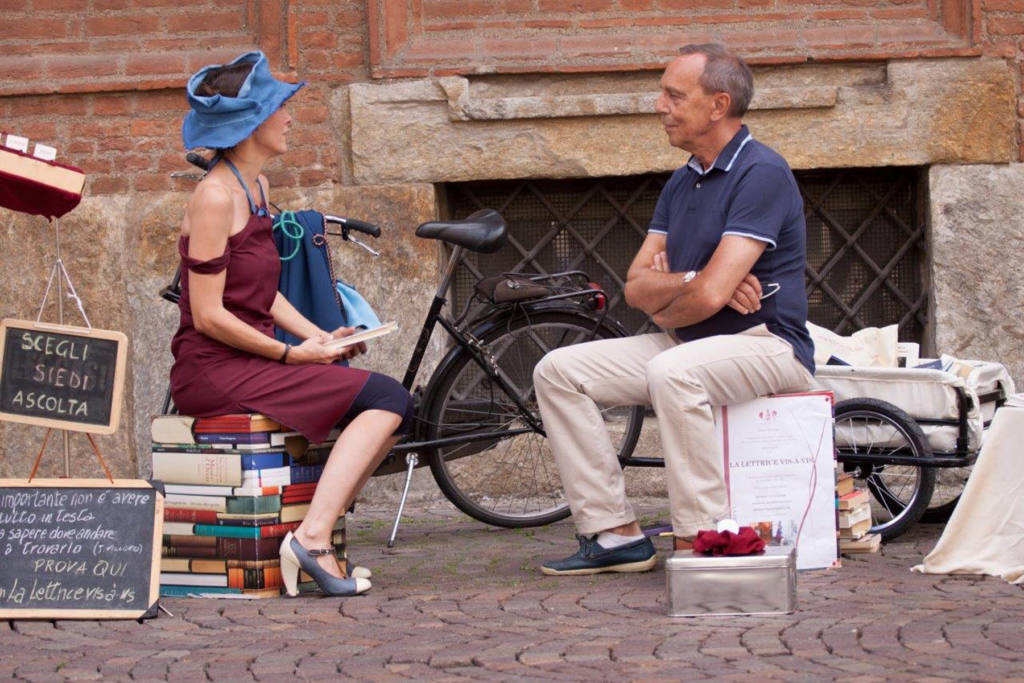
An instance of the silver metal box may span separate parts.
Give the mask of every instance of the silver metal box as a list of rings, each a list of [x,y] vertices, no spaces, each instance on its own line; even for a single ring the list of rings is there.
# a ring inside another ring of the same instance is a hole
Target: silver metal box
[[[666,562],[665,569],[668,592],[668,616],[681,616],[793,613],[796,609],[796,555],[794,546],[767,546],[763,554],[744,556],[708,556],[688,550],[675,552]]]

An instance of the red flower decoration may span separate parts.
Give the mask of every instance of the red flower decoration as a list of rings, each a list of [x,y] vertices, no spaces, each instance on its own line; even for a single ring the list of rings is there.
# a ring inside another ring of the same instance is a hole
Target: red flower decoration
[[[727,531],[720,532],[712,530],[703,530],[698,532],[693,544],[693,551],[708,555],[723,556],[740,556],[757,554],[763,552],[765,543],[750,526],[739,527],[738,533]]]

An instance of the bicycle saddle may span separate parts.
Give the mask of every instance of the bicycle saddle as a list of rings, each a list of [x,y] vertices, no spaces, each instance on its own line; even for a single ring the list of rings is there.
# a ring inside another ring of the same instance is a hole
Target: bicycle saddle
[[[425,222],[416,229],[416,236],[424,238],[441,240],[451,244],[464,247],[474,252],[493,253],[504,245],[505,239],[506,223],[500,214],[492,209],[482,209],[461,220]]]

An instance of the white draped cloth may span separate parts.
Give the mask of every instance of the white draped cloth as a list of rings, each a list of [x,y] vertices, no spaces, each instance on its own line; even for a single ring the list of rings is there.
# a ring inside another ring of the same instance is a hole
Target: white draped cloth
[[[912,567],[914,571],[931,574],[980,574],[996,576],[1014,584],[1024,584],[1024,451],[1024,395],[1018,393],[997,411],[985,436],[980,453],[958,503],[937,544],[919,565]]]

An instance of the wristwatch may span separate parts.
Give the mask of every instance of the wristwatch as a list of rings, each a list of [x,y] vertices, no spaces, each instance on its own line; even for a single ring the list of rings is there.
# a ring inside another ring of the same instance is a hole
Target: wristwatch
[[[684,284],[689,282],[695,278],[697,274],[697,271],[691,270],[684,274],[683,279]]]

